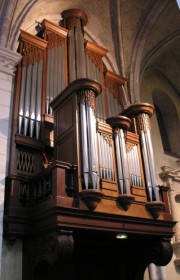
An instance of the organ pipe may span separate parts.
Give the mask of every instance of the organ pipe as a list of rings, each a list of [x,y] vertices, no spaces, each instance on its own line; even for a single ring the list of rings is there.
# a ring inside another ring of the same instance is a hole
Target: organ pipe
[[[151,131],[150,118],[154,112],[154,108],[152,105],[145,103],[140,103],[132,105],[123,112],[125,115],[134,117],[137,131],[140,137],[141,146],[143,157],[144,166],[146,182],[150,201],[154,201],[152,200],[158,201],[159,199],[159,188],[157,182],[155,167],[153,151],[153,148],[151,138],[151,134],[150,129]]]
[[[40,131],[41,114],[41,110],[42,96],[42,87],[43,71],[43,62],[41,59],[38,64],[37,81],[37,88],[36,105],[36,138],[39,139]]]
[[[87,189],[92,187],[94,189],[98,189],[99,187],[99,168],[97,144],[96,122],[95,111],[95,93],[91,90],[81,90],[79,94],[80,104],[80,110],[81,130],[82,152],[82,169],[84,181],[85,188]]]
[[[125,135],[127,130],[130,126],[131,122],[129,118],[122,116],[118,116],[114,117],[110,117],[105,121],[112,126],[114,135],[115,147],[116,159],[117,167],[118,181],[119,189],[121,194],[130,194],[130,189],[129,174],[127,158],[127,153],[125,143]]]

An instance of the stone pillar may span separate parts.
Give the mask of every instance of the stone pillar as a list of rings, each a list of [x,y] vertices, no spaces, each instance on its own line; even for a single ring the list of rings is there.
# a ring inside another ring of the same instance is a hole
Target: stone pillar
[[[171,212],[173,220],[176,222],[174,229],[175,234],[174,236],[173,245],[174,253],[176,257],[174,261],[176,266],[178,266],[180,270],[180,213],[179,209],[180,205],[180,167],[179,167],[175,169],[167,167],[162,167],[162,173],[160,173],[160,176],[162,180],[164,185],[169,188],[169,199]]]
[[[150,280],[166,280],[166,278],[165,267],[157,266],[152,263],[153,264],[150,264],[148,268],[149,272],[149,276]]]
[[[8,45],[7,44],[10,28],[12,20],[13,13],[17,3],[17,0],[5,0],[3,4],[0,20],[0,45],[4,47]]]
[[[7,175],[8,158],[9,148],[9,140],[11,129],[10,124],[11,126],[11,114],[12,110],[11,106],[12,100],[12,91],[13,79],[15,70],[15,66],[16,66],[21,57],[19,54],[5,48],[0,47],[0,256],[1,260],[0,261],[0,265],[2,262],[2,252],[3,230],[3,217],[4,201],[5,179]],[[0,268],[0,276],[1,274],[1,266]]]

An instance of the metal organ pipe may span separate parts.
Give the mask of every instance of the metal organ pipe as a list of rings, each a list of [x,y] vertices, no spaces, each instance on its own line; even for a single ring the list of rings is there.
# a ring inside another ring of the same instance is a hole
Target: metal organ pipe
[[[117,167],[118,181],[119,189],[121,194],[130,194],[129,174],[127,158],[127,154],[125,142],[125,138],[124,134],[126,130],[130,127],[131,122],[129,118],[122,116],[118,116],[114,117],[110,117],[105,121],[112,126],[114,135],[115,147],[116,157]]]
[[[68,36],[68,60],[69,68],[68,66],[69,70],[69,82],[71,82],[76,79],[76,69],[75,52],[75,46],[74,29],[76,28],[72,27],[71,28],[69,31]]]
[[[56,46],[54,49],[53,47],[53,83],[54,81],[53,88],[53,99],[57,96],[58,92],[58,87],[57,89],[58,82],[57,82],[59,78],[58,75],[57,68],[57,64],[59,63],[58,59],[59,61],[58,57],[57,48]]]
[[[87,130],[87,125],[86,112],[85,103],[82,101],[80,101],[80,110],[81,128],[81,132],[82,150],[82,155],[83,167],[82,165],[83,172],[83,176],[85,188],[88,189],[89,173],[89,169],[88,152],[88,142],[87,137],[88,139]]]
[[[86,76],[85,69],[85,61],[84,44],[84,39],[82,31],[81,22],[81,20],[79,19],[76,20],[75,37],[75,46],[76,54],[75,52],[76,60],[76,78],[82,78]]]
[[[28,64],[27,71],[26,88],[25,100],[24,109],[24,114],[25,112],[24,119],[24,135],[26,136],[28,132],[29,121],[30,115],[30,100],[31,88],[32,72],[32,64],[30,64],[29,66]]]
[[[36,93],[37,87],[37,63],[36,61],[32,67],[32,72],[31,89],[31,93],[30,97],[31,95],[30,106],[30,137],[33,137],[33,133],[35,124],[35,115],[36,101],[36,97],[37,91]]]
[[[124,185],[125,189],[125,193],[130,193],[129,178],[128,166],[127,161],[127,157],[126,148],[125,144],[124,133],[123,129],[119,129],[119,140],[120,144],[121,156],[123,172]]]
[[[97,147],[97,143],[96,124],[96,120],[95,116],[94,111],[90,106],[87,106],[87,116],[89,140],[89,153],[90,169],[90,173],[93,186],[93,188],[98,188],[99,181],[98,166]]]
[[[51,49],[48,49],[47,56],[47,71],[46,86],[46,114],[47,114],[51,113],[49,112],[50,108],[49,103],[50,105],[50,79],[51,81],[50,76],[50,71],[51,55]]]
[[[120,190],[121,194],[124,194],[124,179],[122,171],[122,164],[121,159],[120,146],[118,134],[119,133],[115,132],[115,147],[116,155],[117,167],[118,179],[118,183]]]
[[[142,131],[141,130],[140,135],[141,145],[142,149],[144,165],[145,169],[145,173],[146,181],[148,189],[150,200],[151,201],[153,200],[152,193],[152,183],[150,175],[149,165],[148,158],[147,149],[145,139],[144,132]]]
[[[37,140],[39,138],[40,130],[41,113],[41,108],[42,92],[42,82],[43,74],[42,76],[43,72],[43,62],[41,59],[38,64],[37,75],[37,87],[36,104],[36,136]]]
[[[68,54],[69,76],[69,81],[70,83],[76,79],[83,78],[85,78],[86,74],[85,60],[84,43],[83,29],[87,22],[87,18],[86,14],[81,11],[77,9],[70,9],[72,10],[67,10],[62,13],[62,17],[64,18],[65,28],[69,29],[68,36]]]
[[[151,138],[150,131],[148,128],[147,131],[145,133],[145,137],[148,153],[149,163],[151,176],[152,180],[152,184],[155,198],[155,200],[159,200],[159,191],[157,181],[155,169],[154,158],[152,144]]]
[[[138,133],[140,137],[140,140],[143,157],[144,166],[146,183],[150,201],[158,201],[159,199],[159,188],[157,182],[155,167],[152,142],[151,140],[150,123],[150,117],[152,116],[154,109],[152,105],[145,103],[137,103],[127,108],[124,112],[128,117],[130,115],[135,118],[135,125]],[[140,164],[136,165],[136,184],[140,186],[142,184],[141,180],[140,171]],[[137,161],[138,155],[138,151],[134,149],[134,153],[135,161]]]
[[[23,125],[24,111],[24,104],[25,96],[26,80],[26,75],[27,67],[25,66],[23,66],[22,69],[21,86],[20,96],[19,111],[19,133],[21,134],[23,129]]]
[[[97,142],[96,124],[95,109],[95,93],[91,90],[81,90],[79,94],[80,104],[80,113],[81,127],[82,149],[82,168],[83,172],[84,184],[86,189],[90,188],[97,189],[99,188],[99,165],[98,161]]]

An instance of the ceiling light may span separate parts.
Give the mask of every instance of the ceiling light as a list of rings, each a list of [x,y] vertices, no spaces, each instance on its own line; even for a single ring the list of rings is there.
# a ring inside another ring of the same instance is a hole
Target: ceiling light
[[[118,233],[117,235],[116,233],[116,238],[119,239],[127,239],[128,237],[129,236],[125,233]]]

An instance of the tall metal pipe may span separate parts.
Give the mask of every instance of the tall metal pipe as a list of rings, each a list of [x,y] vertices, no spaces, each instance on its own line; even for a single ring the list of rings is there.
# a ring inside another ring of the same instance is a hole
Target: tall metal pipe
[[[64,20],[64,24],[67,29],[69,30],[68,37],[68,53],[69,75],[69,82],[71,82],[76,79],[80,78],[84,78],[86,74],[85,63],[84,41],[83,27],[86,25],[87,21],[87,17],[85,13],[78,9],[69,9],[71,10],[67,10],[63,11],[62,16]]]
[[[158,201],[159,199],[159,188],[157,182],[155,167],[153,151],[153,149],[150,130],[151,130],[150,119],[154,111],[154,107],[152,105],[145,103],[137,103],[127,108],[123,113],[127,116],[131,116],[135,119],[135,123],[137,131],[140,137],[141,149],[142,150],[144,166],[145,176],[150,201],[154,201],[152,200]]]
[[[42,86],[43,70],[43,62],[41,59],[38,64],[37,75],[37,88],[36,105],[36,138],[39,139],[40,131],[41,112],[42,96]]]
[[[125,139],[124,135],[129,127],[131,122],[129,118],[122,116],[118,116],[114,117],[110,117],[105,121],[112,126],[114,135],[115,147],[116,156],[117,170],[118,177],[119,189],[121,194],[130,194],[129,172],[128,167],[127,157],[127,153],[125,143]]]
[[[82,150],[82,167],[84,180],[84,184],[86,189],[90,188],[97,189],[99,188],[99,168],[98,151],[98,147],[96,127],[95,105],[95,101],[96,95],[91,89],[83,89],[79,92],[80,112],[81,128]]]

